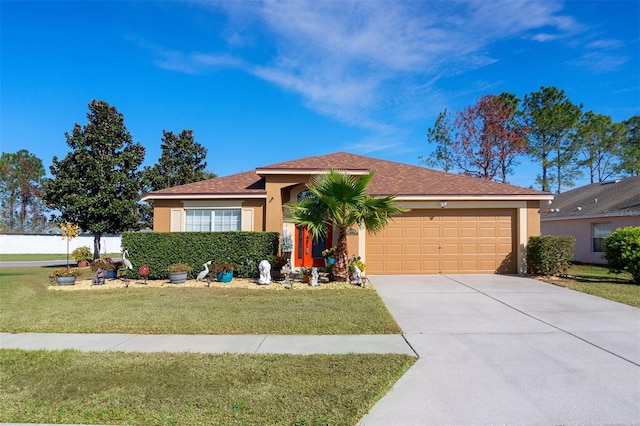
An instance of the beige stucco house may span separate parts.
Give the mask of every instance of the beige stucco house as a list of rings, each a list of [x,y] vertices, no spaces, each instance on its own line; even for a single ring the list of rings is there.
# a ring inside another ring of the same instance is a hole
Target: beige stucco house
[[[156,191],[145,195],[142,199],[151,202],[154,208],[154,232],[243,230],[248,231],[272,231],[290,235],[293,241],[292,261],[294,266],[322,265],[321,251],[335,243],[336,235],[330,235],[324,241],[313,241],[305,229],[286,222],[283,205],[298,199],[307,189],[306,184],[312,176],[325,173],[330,167],[355,175],[376,171],[368,189],[371,196],[397,195],[397,203],[411,210],[393,219],[382,233],[370,234],[364,229],[350,229],[348,237],[349,255],[360,255],[367,266],[367,274],[499,273],[525,273],[524,251],[529,236],[541,234],[539,207],[542,201],[552,200],[552,195],[545,192],[363,156],[340,152],[327,155],[310,157],[259,167],[251,171]]]
[[[541,211],[541,232],[545,235],[573,235],[576,239],[573,261],[585,263],[600,264],[606,264],[603,241],[605,237],[619,228],[630,226],[640,226],[640,176],[595,183],[581,187],[556,195],[552,202],[543,203]]]

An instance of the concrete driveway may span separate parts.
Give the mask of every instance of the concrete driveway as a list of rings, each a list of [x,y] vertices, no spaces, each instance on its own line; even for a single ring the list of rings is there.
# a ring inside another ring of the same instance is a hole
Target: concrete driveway
[[[421,358],[370,411],[358,424],[365,425],[505,424],[640,424],[640,309],[522,277],[494,275],[434,275],[430,276],[373,276],[371,280],[405,334],[406,339]]]

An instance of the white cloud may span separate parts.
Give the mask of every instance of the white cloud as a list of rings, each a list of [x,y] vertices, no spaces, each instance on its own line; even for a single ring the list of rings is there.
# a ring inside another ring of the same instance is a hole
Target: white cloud
[[[299,96],[308,107],[346,123],[386,134],[396,130],[380,112],[398,114],[392,119],[416,115],[415,107],[410,113],[403,113],[401,105],[429,95],[430,88],[439,79],[482,67],[499,60],[491,55],[490,49],[495,42],[518,38],[547,42],[581,31],[582,27],[570,16],[562,15],[563,4],[557,1],[435,1],[413,2],[384,0],[380,1],[288,1],[193,3],[223,13],[228,17],[228,27],[223,29],[228,43],[229,53],[208,55],[163,52],[161,66],[186,72],[213,66],[236,66]],[[259,60],[251,48],[260,49]],[[263,49],[261,38],[268,41]]]

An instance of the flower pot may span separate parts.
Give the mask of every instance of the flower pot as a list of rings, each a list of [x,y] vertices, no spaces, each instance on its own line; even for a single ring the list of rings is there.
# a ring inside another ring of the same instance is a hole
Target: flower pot
[[[81,260],[77,262],[77,266],[80,268],[84,268],[89,266],[88,262],[85,260]]]
[[[216,273],[216,277],[218,282],[227,283],[231,281],[233,276],[233,271],[228,271],[225,273]]]
[[[311,281],[311,275],[303,275],[301,279],[302,282],[305,283],[310,283]]]
[[[57,286],[58,285],[74,285],[76,280],[76,276],[74,275],[63,275],[56,277]]]
[[[187,278],[188,272],[184,271],[182,272],[168,272],[168,276],[171,283],[175,284],[179,283],[183,283],[185,282]]]
[[[106,270],[105,273],[105,278],[108,279],[115,279],[116,277],[116,273],[115,269],[111,270]]]
[[[332,266],[335,261],[336,260],[332,257],[328,257],[330,258],[325,258],[325,265],[328,266]]]

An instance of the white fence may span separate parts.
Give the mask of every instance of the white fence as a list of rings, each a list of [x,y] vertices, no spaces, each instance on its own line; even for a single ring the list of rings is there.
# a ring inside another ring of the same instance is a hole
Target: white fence
[[[67,241],[61,235],[39,234],[32,235],[16,234],[0,234],[0,254],[62,254],[67,252]],[[110,235],[101,237],[101,242],[100,253],[117,253],[121,251],[121,236],[117,235]],[[92,235],[82,235],[69,240],[69,254],[77,247],[86,246],[93,252],[94,239]]]

